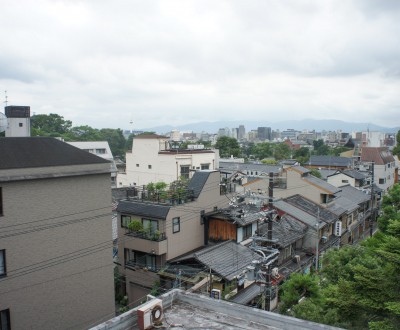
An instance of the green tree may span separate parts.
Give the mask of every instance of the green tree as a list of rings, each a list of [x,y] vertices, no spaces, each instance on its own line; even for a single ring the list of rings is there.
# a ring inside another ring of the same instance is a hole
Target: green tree
[[[397,143],[395,147],[394,146],[392,153],[394,154],[392,155],[397,155],[400,159],[400,130],[399,130],[396,135],[396,139]]]
[[[31,132],[32,136],[60,136],[66,133],[70,130],[72,126],[72,122],[68,120],[64,120],[64,117],[60,116],[60,115],[52,113],[48,115],[44,114],[35,115],[31,117]]]
[[[267,142],[262,142],[255,145],[254,146],[251,151],[251,152],[255,157],[257,159],[261,160],[265,158],[271,157],[273,156],[273,152],[274,150],[271,143]]]
[[[219,149],[220,156],[225,158],[233,156],[234,157],[240,157],[241,155],[241,150],[238,141],[234,138],[229,137],[225,136],[222,136],[217,139],[215,146],[216,149]]]
[[[121,129],[114,129],[106,128],[100,130],[99,133],[101,140],[104,140],[108,142],[113,155],[124,159],[125,157],[125,148],[126,142],[125,138]]]
[[[277,161],[290,158],[291,152],[290,148],[289,147],[286,143],[277,143],[279,144],[274,144],[274,156]]]

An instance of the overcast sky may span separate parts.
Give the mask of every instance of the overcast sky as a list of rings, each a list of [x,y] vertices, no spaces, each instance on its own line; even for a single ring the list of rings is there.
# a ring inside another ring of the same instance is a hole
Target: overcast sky
[[[167,124],[176,125],[201,121],[238,120],[260,120],[260,125],[288,119],[338,119],[355,122],[369,122],[389,127],[400,126],[400,0],[295,0],[291,1],[277,0],[209,0],[164,0],[160,1],[106,0],[61,1],[53,0],[2,0],[0,12],[0,100],[5,101],[4,91],[7,90],[9,105],[31,105],[31,112],[38,114],[56,113],[72,121],[74,126],[86,124],[98,128],[144,128]]]

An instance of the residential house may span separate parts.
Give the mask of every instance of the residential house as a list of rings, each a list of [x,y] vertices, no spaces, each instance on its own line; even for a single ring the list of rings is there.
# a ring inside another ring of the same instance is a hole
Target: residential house
[[[167,137],[154,134],[142,134],[134,137],[132,145],[132,150],[126,153],[126,173],[118,175],[117,187],[128,186],[134,186],[145,185],[151,182],[161,182],[170,183],[183,177],[190,179],[196,170],[214,170],[218,168],[218,159],[219,157],[218,150],[204,149],[181,149],[179,141],[171,141]]]
[[[395,160],[393,156],[387,147],[381,147],[377,148],[371,147],[364,147],[361,149],[360,160],[359,158],[360,164],[357,166],[360,171],[369,171],[374,173],[374,183],[381,189],[386,192],[394,185],[398,170],[395,164]]]
[[[0,137],[0,299],[1,329],[48,329],[85,328],[101,322],[115,314],[112,252],[110,167],[108,161],[53,138],[41,137]]]
[[[335,195],[340,189],[312,175],[310,170],[300,166],[293,166],[283,170],[278,176],[274,177],[273,194],[273,198],[285,198],[297,194],[305,196],[309,199],[322,206],[326,206],[333,201]],[[246,191],[259,197],[264,196],[265,199],[269,194],[269,179],[262,180],[255,180],[243,185],[243,187]]]
[[[230,195],[221,184],[221,176],[219,171],[196,171],[187,186],[187,196],[176,203],[158,202],[150,202],[143,200],[140,195],[119,202],[117,209],[119,225],[118,251],[119,267],[120,272],[126,279],[126,291],[130,304],[137,305],[150,291],[154,283],[160,279],[157,273],[167,262],[189,252],[202,247],[206,244],[207,236],[207,226],[204,216],[209,213],[228,206]],[[134,232],[128,228],[132,222],[141,223],[145,231]]]
[[[367,174],[353,169],[348,169],[350,170],[337,171],[327,176],[327,182],[334,186],[339,187],[345,185],[350,185],[353,187],[360,189],[365,189],[370,188],[371,178]]]

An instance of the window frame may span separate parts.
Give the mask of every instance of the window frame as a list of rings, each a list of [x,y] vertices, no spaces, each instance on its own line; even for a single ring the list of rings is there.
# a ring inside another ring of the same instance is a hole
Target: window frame
[[[6,255],[6,251],[5,249],[1,249],[0,252],[0,257],[2,260],[3,265],[3,269],[1,273],[0,274],[0,278],[6,277],[7,276],[7,272]]]
[[[3,200],[2,187],[0,187],[0,217],[4,215],[3,210]]]
[[[174,217],[172,220],[172,231],[173,233],[177,233],[180,232],[180,217]],[[177,223],[175,222],[176,220],[177,222]]]
[[[252,235],[252,223],[249,224],[242,227],[242,239],[245,240],[251,237]],[[250,230],[250,234],[249,236],[249,232]]]
[[[180,165],[180,176],[184,178],[189,179],[190,175],[190,165]],[[185,169],[185,171],[184,172],[181,170]]]
[[[9,309],[0,310],[0,329],[3,330],[11,330],[11,324],[10,309],[8,308]],[[5,317],[5,323],[3,323],[3,317]],[[3,324],[5,324],[6,328],[3,329]]]
[[[130,222],[132,222],[132,217],[129,215],[121,214],[121,228],[126,228],[127,230]],[[124,220],[126,219],[129,218],[129,223],[128,222],[125,226],[124,224]]]

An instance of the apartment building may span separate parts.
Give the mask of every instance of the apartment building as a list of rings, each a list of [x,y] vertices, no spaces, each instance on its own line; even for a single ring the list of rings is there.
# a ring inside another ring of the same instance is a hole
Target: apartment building
[[[112,254],[110,166],[108,161],[53,138],[33,137],[0,137],[0,299],[1,329],[83,329],[102,322],[114,314],[114,299]]]
[[[179,148],[179,142],[171,140],[167,137],[154,134],[144,134],[134,137],[132,145],[132,150],[126,153],[126,174],[119,174],[117,185],[119,187],[141,185],[145,185],[151,182],[157,182],[162,181],[166,183],[170,183],[182,177],[190,179],[196,170],[213,170],[218,168],[218,161],[219,155],[218,150],[202,149],[183,149]]]

